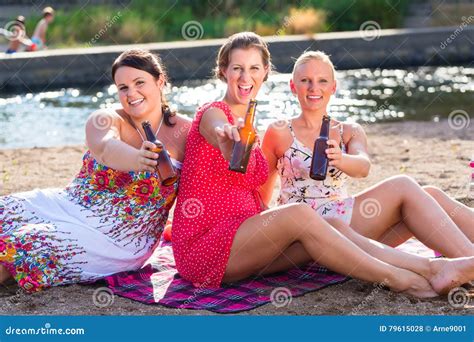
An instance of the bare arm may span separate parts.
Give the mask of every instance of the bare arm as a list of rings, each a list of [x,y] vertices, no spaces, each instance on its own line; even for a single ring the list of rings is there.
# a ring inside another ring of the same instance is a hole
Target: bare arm
[[[350,130],[350,139],[347,143],[347,153],[338,153],[339,148],[336,141],[330,139],[327,143],[333,146],[328,149],[328,158],[332,160],[328,164],[336,167],[351,177],[358,178],[366,177],[369,173],[371,165],[367,149],[367,137],[365,132],[359,124],[352,124]]]
[[[230,160],[234,141],[239,141],[240,137],[238,131],[238,126],[230,125],[223,111],[217,108],[210,108],[204,113],[199,126],[199,130],[201,134],[207,141],[210,144],[221,151],[224,158],[228,161]]]
[[[137,149],[120,140],[120,127],[122,119],[117,113],[105,110],[99,110],[91,114],[86,124],[86,143],[91,152],[92,156],[98,161],[103,164],[114,169],[122,171],[148,171],[153,172],[157,163],[155,159],[159,158],[157,154],[146,149],[156,147],[152,142],[145,141],[140,149]]]
[[[269,168],[269,176],[266,182],[259,189],[260,194],[263,202],[268,207],[271,201],[273,192],[277,178],[278,178],[277,165],[278,160],[281,156],[277,150],[277,144],[282,142],[280,135],[282,129],[276,129],[270,124],[265,133],[262,144],[262,150],[267,160]]]

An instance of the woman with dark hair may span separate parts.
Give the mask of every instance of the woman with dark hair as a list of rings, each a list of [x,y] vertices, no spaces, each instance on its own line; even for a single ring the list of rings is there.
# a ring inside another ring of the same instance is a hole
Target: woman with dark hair
[[[145,139],[142,122],[148,121],[159,140],[165,144],[179,176],[187,133],[190,126],[189,120],[171,111],[163,95],[163,88],[166,83],[166,75],[158,57],[145,50],[128,50],[119,56],[112,65],[112,73],[122,108],[118,110],[102,109],[93,113],[86,123],[86,142],[89,150],[84,154],[81,171],[65,189],[53,189],[37,190],[0,197],[0,283],[12,277],[28,292],[34,292],[46,287],[95,280],[117,272],[138,269],[150,255],[162,232],[176,195],[178,184],[162,185],[156,170],[158,155],[150,150],[156,146]]]

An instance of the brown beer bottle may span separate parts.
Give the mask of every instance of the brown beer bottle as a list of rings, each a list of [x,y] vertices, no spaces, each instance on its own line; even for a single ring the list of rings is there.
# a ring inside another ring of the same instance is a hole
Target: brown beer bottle
[[[163,143],[157,139],[151,128],[150,122],[146,121],[142,123],[142,124],[147,140],[155,144],[156,148],[152,149],[151,151],[159,154],[158,163],[156,167],[157,172],[163,185],[168,186],[174,184],[177,180],[177,174],[174,168],[171,160],[165,147]]]
[[[245,123],[243,127],[239,128],[240,141],[236,141],[234,142],[232,154],[229,167],[230,170],[242,173],[245,173],[247,168],[252,147],[254,143],[256,135],[255,130],[253,125],[255,116],[255,111],[257,103],[256,99],[251,99],[249,104],[245,118]]]
[[[315,141],[310,172],[310,177],[315,180],[325,180],[328,167],[328,160],[327,155],[325,151],[328,147],[327,143],[329,135],[330,119],[326,114],[323,118],[320,131],[320,135]]]

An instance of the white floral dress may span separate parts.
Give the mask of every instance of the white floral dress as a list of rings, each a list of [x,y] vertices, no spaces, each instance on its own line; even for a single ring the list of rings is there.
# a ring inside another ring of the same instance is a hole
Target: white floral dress
[[[36,190],[0,197],[0,264],[5,266],[21,287],[30,293],[51,286],[90,281],[119,272],[139,269],[152,253],[154,247],[158,241],[176,196],[177,185],[161,186],[157,173],[141,172],[123,172],[115,170],[99,163],[91,156],[90,152],[86,152],[80,172],[65,189],[50,189]],[[176,167],[180,167],[179,162],[175,162]]]
[[[326,218],[338,218],[350,225],[354,203],[354,198],[349,196],[347,190],[346,181],[350,177],[337,168],[330,166],[325,181],[320,181],[314,180],[309,176],[312,157],[312,148],[307,147],[297,139],[290,122],[288,125],[293,139],[291,146],[277,162],[277,170],[279,174],[281,182],[281,187],[279,196],[277,202],[280,205],[290,203],[303,202],[308,204],[322,216]],[[346,152],[346,148],[343,142],[343,124],[340,125],[341,147],[344,154]]]

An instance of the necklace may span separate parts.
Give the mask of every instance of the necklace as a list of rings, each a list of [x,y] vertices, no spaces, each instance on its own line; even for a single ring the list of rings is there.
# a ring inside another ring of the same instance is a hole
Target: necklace
[[[138,128],[130,118],[130,122],[132,125],[136,130],[144,143],[145,139],[146,140],[143,136],[139,129]],[[164,117],[164,115],[163,114],[159,124],[157,131],[155,133],[155,137],[157,137],[160,130],[161,129]]]

